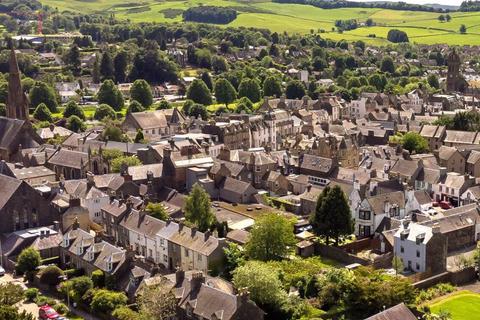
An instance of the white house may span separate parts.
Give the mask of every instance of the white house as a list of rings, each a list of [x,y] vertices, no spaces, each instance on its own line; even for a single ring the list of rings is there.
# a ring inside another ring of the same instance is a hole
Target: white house
[[[394,237],[394,255],[401,259],[405,268],[412,271],[419,272],[425,272],[427,269],[427,244],[433,236],[432,227],[422,225],[404,220],[401,226],[395,234]]]

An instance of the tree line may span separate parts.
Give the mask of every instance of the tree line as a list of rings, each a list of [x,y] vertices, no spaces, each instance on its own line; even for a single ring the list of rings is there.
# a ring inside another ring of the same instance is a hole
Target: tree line
[[[211,6],[201,6],[190,8],[183,12],[183,17],[184,21],[206,23],[223,24],[227,24],[235,20],[237,16],[237,12],[231,8]]]
[[[396,10],[416,11],[437,12],[447,12],[447,10],[440,8],[435,8],[428,6],[416,4],[412,4],[403,2],[364,2],[342,1],[316,0],[273,0],[273,2],[282,3],[289,3],[310,5],[324,9],[349,8],[376,8]]]

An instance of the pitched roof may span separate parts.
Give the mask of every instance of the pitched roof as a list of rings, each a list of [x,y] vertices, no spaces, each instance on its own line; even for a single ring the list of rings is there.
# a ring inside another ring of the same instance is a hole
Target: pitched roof
[[[334,166],[334,162],[333,159],[307,154],[303,155],[303,160],[301,164],[301,168],[303,169],[315,171],[326,174],[330,173]]]
[[[48,163],[59,166],[80,169],[87,164],[88,160],[88,154],[83,152],[69,150],[63,148],[59,150],[48,159]]]
[[[480,159],[480,151],[472,150],[467,160],[467,163],[472,164],[473,164],[477,163]]]
[[[120,223],[121,226],[127,229],[144,235],[150,238],[154,238],[157,233],[163,228],[165,227],[166,223],[149,215],[145,212],[140,212],[136,210],[132,210],[131,212],[124,217]]]
[[[238,194],[244,194],[249,188],[253,188],[251,184],[243,181],[228,177],[225,177],[220,184],[219,188],[222,189]]]
[[[36,140],[41,141],[40,137],[38,137],[34,131],[31,132],[31,136],[21,134],[25,124],[25,120],[12,119],[4,117],[0,117],[0,149],[10,149],[17,146],[12,144],[15,142],[22,145],[22,148],[31,148],[39,146],[39,144]]]
[[[379,214],[384,212],[384,206],[386,202],[391,204],[396,205],[400,208],[405,208],[405,197],[403,191],[395,191],[397,192],[386,193],[367,198],[367,200],[373,210],[374,214]]]
[[[413,313],[408,308],[404,303],[401,303],[397,305],[383,311],[364,320],[415,320],[417,319]]]
[[[14,178],[3,175],[0,174],[0,209],[2,209],[5,205],[20,187],[22,183],[22,181]]]

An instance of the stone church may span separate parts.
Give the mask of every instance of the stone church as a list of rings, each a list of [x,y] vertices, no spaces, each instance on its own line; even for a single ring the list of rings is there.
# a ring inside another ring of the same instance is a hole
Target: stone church
[[[468,86],[468,84],[461,74],[461,60],[459,55],[454,48],[448,56],[447,62],[448,66],[447,81],[447,92],[465,92]]]
[[[4,160],[8,162],[12,162],[21,161],[21,149],[34,148],[42,144],[42,139],[35,131],[29,119],[29,101],[22,87],[19,67],[14,49],[12,47],[9,63],[9,85],[6,109],[6,117],[0,117],[0,160]]]

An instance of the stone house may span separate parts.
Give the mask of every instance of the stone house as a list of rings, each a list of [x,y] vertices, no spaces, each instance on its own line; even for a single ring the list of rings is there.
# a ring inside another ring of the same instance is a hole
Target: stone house
[[[455,172],[461,174],[465,174],[465,159],[461,152],[454,147],[443,146],[438,149],[438,164],[442,167],[446,167],[448,172]]]
[[[385,217],[400,219],[405,216],[405,197],[404,193],[400,191],[385,193],[365,198],[358,207],[354,208],[355,234],[359,237],[367,237],[373,235],[376,231]]]

